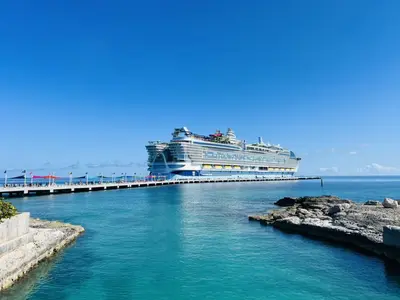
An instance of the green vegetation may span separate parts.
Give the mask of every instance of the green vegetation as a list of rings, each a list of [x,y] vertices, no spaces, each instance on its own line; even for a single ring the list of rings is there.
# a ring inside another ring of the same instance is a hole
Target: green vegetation
[[[16,215],[17,214],[17,210],[11,203],[4,201],[1,197],[0,199],[0,220],[2,219],[6,219]]]

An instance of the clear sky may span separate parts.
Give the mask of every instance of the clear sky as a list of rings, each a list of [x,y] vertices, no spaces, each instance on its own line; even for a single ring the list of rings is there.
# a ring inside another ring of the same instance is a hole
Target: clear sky
[[[3,169],[26,169],[40,175],[52,170],[61,175],[71,170],[76,174],[87,172],[145,172],[146,151],[145,146],[148,140],[169,140],[174,127],[187,126],[190,130],[203,134],[232,127],[239,138],[255,142],[258,136],[291,149],[303,159],[300,174],[349,174],[400,173],[399,113],[400,109],[400,1],[267,1],[263,0],[247,1],[183,1],[22,1],[16,0],[0,2],[0,98],[2,117],[0,165]]]

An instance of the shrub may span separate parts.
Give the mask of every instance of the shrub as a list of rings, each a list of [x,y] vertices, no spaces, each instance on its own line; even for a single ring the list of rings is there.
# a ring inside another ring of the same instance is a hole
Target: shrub
[[[0,198],[0,220],[3,219],[9,218],[16,215],[17,214],[17,210],[11,203],[7,202]]]

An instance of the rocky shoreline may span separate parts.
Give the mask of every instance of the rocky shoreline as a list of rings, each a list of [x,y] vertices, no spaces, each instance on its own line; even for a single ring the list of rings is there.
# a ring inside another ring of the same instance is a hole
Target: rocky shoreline
[[[274,210],[265,215],[248,216],[250,221],[257,221],[265,225],[270,225],[282,230],[301,234],[335,242],[346,245],[400,262],[400,209],[397,201],[387,198],[381,203],[377,201],[368,201],[362,205],[346,199],[341,199],[334,196],[321,196],[317,197],[306,197],[294,198],[286,197],[276,202],[275,205],[285,207],[280,209]]]
[[[45,259],[53,255],[61,249],[76,239],[85,230],[82,226],[63,223],[56,221],[47,221],[29,218],[29,229],[21,235],[14,239],[0,245],[2,246],[0,254],[0,291],[6,289],[12,285],[40,262]]]

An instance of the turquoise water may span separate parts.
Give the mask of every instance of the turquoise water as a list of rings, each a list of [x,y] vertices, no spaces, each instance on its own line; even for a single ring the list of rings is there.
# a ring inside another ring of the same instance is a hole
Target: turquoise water
[[[41,265],[11,289],[0,295],[1,299],[216,299],[400,299],[400,271],[392,265],[372,256],[368,256],[322,242],[291,234],[286,234],[272,228],[248,222],[248,214],[263,212],[272,208],[275,200],[283,196],[333,194],[359,201],[387,197],[400,198],[400,178],[332,178],[325,180],[325,187],[321,188],[318,181],[308,182],[278,182],[201,184],[34,197],[11,200],[20,211],[31,211],[32,216],[84,225],[86,232],[76,242],[54,258]]]

